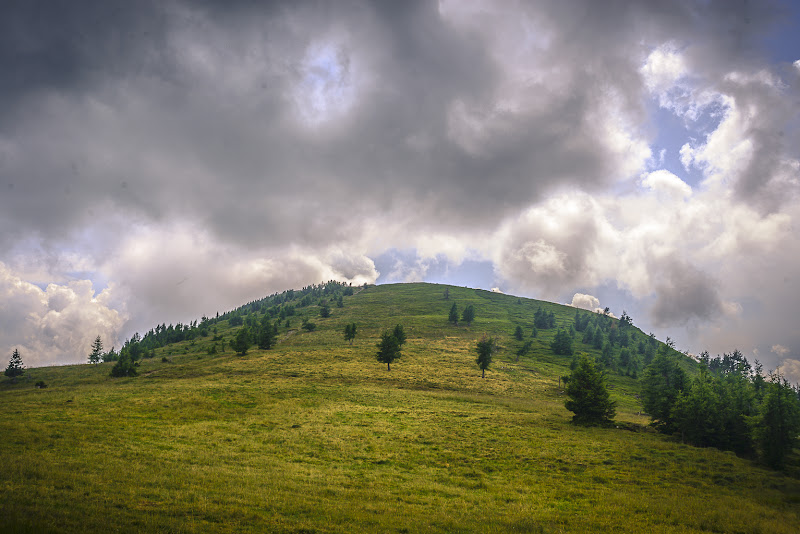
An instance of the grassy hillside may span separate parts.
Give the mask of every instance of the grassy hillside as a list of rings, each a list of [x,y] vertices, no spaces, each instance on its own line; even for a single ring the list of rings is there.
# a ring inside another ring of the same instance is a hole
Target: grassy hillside
[[[614,374],[608,376],[618,407],[619,428],[585,428],[572,426],[558,378],[569,373],[570,357],[556,356],[548,347],[557,329],[540,330],[531,353],[514,362],[519,342],[511,336],[520,324],[530,340],[533,313],[540,307],[555,314],[557,325],[568,327],[574,319],[574,308],[452,286],[449,300],[443,299],[444,285],[400,284],[366,288],[343,298],[343,308],[332,305],[330,318],[320,318],[317,302],[298,307],[287,328],[283,320],[277,346],[267,351],[208,353],[211,347],[232,339],[238,329],[222,319],[207,336],[158,348],[153,357],[142,360],[136,378],[110,378],[111,363],[28,370],[17,384],[0,380],[0,532],[667,532],[796,532],[800,521],[800,481],[720,451],[685,446],[648,430],[637,397],[638,387],[634,379]],[[374,358],[381,330],[402,324],[409,338],[391,372]],[[500,337],[503,348],[483,380],[475,363],[474,343],[483,333]],[[451,303],[475,305],[476,319],[471,326],[447,324]],[[342,339],[345,324],[356,322],[359,331],[352,347]],[[312,333],[300,328],[303,316],[318,324]],[[588,346],[576,342],[578,352],[596,353]],[[33,388],[42,379],[48,388]]]

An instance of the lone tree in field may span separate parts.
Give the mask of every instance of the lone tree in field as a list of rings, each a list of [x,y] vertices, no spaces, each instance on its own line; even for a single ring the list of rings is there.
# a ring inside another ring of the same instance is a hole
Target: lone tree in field
[[[565,407],[575,414],[572,419],[574,423],[586,425],[598,425],[610,423],[614,419],[616,402],[610,400],[610,396],[605,384],[605,380],[601,371],[597,368],[593,359],[583,355],[578,362],[576,367],[570,376],[566,388],[566,393],[569,398],[565,403]]]
[[[526,341],[518,351],[517,350],[516,357],[516,361],[518,362],[520,357],[523,356],[527,355],[532,349],[533,342],[531,341]]]
[[[350,323],[345,326],[344,333],[344,337],[345,341],[349,341],[351,346],[356,335],[356,330],[357,328],[355,323]]]
[[[103,360],[103,346],[102,341],[100,336],[98,335],[92,344],[92,350],[88,358],[88,363],[96,365]]]
[[[455,325],[457,325],[459,317],[458,309],[456,303],[454,302],[451,307],[450,309],[449,316],[448,320]]]
[[[495,339],[484,334],[482,338],[478,341],[476,346],[477,356],[476,362],[482,373],[482,378],[485,378],[485,371],[491,365],[493,353],[497,350],[497,345]]]
[[[10,359],[8,366],[4,372],[5,376],[11,378],[12,382],[16,382],[16,377],[21,376],[24,372],[24,368],[19,351],[15,348]]]
[[[462,316],[462,320],[469,325],[474,321],[475,313],[473,305],[468,305],[464,310]]]
[[[379,350],[377,354],[377,359],[379,362],[387,364],[387,371],[390,371],[390,364],[401,356],[401,344],[393,331],[386,330],[381,336],[381,341],[378,345]]]
[[[519,340],[517,341],[522,341],[524,336],[523,331],[521,326],[517,325],[514,334],[515,339]]]

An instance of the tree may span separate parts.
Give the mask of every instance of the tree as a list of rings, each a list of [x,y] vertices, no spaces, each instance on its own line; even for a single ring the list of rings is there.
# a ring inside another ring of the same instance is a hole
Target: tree
[[[680,368],[676,359],[669,355],[667,347],[663,345],[655,357],[645,370],[642,380],[642,403],[646,411],[654,420],[654,425],[668,433],[672,433],[675,429],[672,411],[679,394],[687,388],[687,380],[685,372]]]
[[[610,400],[610,396],[605,384],[603,373],[598,368],[593,360],[583,354],[568,379],[565,392],[569,398],[565,403],[565,407],[575,414],[572,419],[574,423],[587,425],[606,424],[611,422],[615,415],[615,402]]]
[[[270,350],[275,343],[277,336],[277,328],[271,322],[268,315],[265,315],[262,320],[257,335],[257,344],[259,349],[264,350]]]
[[[326,318],[330,317],[330,309],[328,305],[327,304],[323,304],[320,309],[320,315],[322,318]]]
[[[672,410],[672,414],[677,430],[681,433],[682,439],[696,446],[711,446],[722,448],[720,438],[724,432],[722,417],[724,410],[720,403],[720,397],[714,386],[713,380],[707,369],[701,367],[700,373],[692,382],[691,388],[686,392],[679,393]]]
[[[236,336],[230,345],[233,350],[237,353],[241,355],[245,355],[247,351],[250,347],[250,334],[247,328],[243,326],[238,332]]]
[[[449,288],[445,288],[444,293],[444,298],[445,300],[449,300],[450,295],[449,290]]]
[[[463,321],[470,325],[474,319],[475,315],[474,309],[473,305],[468,305],[464,310],[462,316]]]
[[[521,326],[517,325],[514,334],[515,339],[519,340],[517,341],[522,341],[524,336],[523,331]]]
[[[401,344],[392,331],[385,331],[381,336],[381,341],[378,345],[379,350],[377,354],[377,359],[379,362],[387,364],[387,371],[390,371],[390,364],[401,356]]]
[[[450,309],[449,316],[449,322],[454,323],[452,324],[457,325],[459,316],[458,309],[456,303],[454,302],[451,307]]]
[[[400,346],[404,345],[406,341],[406,335],[402,326],[398,324],[394,327],[393,334],[397,340]]]
[[[516,356],[516,361],[519,361],[519,358],[528,354],[532,348],[533,342],[531,341],[526,341],[521,348],[517,351]]]
[[[8,367],[6,369],[4,373],[7,377],[11,378],[12,382],[16,382],[16,377],[21,376],[24,372],[24,368],[19,350],[15,348],[9,361]]]
[[[560,327],[551,345],[551,348],[555,354],[562,355],[572,355],[573,351],[572,344],[572,339],[569,335],[563,328]]]
[[[496,340],[495,339],[484,334],[482,338],[478,341],[476,346],[477,356],[476,362],[482,373],[482,378],[485,378],[485,370],[488,369],[492,362],[492,357],[497,348]]]
[[[766,391],[754,431],[755,440],[760,449],[763,461],[768,465],[776,469],[783,469],[786,456],[791,452],[800,430],[800,403],[797,396],[785,379],[778,375],[773,374],[767,384]]]
[[[120,353],[119,357],[116,362],[111,371],[111,376],[116,377],[133,376],[137,376],[136,363],[132,358],[128,351],[122,350]]]
[[[345,341],[349,341],[351,346],[356,335],[356,330],[357,328],[355,323],[350,323],[345,326],[344,333],[344,337]]]
[[[102,361],[103,357],[103,346],[102,341],[100,336],[98,335],[92,344],[92,350],[88,358],[88,363],[96,365]]]

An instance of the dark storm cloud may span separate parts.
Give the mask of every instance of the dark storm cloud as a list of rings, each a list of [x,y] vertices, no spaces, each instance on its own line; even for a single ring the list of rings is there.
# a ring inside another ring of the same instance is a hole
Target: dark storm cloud
[[[655,292],[657,300],[652,310],[652,318],[658,327],[683,325],[690,321],[707,321],[720,315],[723,309],[723,304],[718,292],[718,283],[707,274],[687,263],[676,260],[662,265],[656,268],[659,272],[659,277],[655,284]]]

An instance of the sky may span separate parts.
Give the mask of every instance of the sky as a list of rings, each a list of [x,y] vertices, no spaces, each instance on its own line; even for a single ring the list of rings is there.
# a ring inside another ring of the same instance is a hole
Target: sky
[[[646,332],[674,340],[678,350],[716,355],[737,350],[800,383],[800,333],[796,314],[800,298],[800,40],[800,4],[790,1],[676,0],[671,2],[578,0],[393,2],[114,1],[4,1],[0,28],[0,356],[18,348],[27,367],[86,362],[92,340],[100,334],[107,348],[159,324],[192,321],[273,293],[334,279],[355,284],[424,281],[464,285],[628,315]]]

